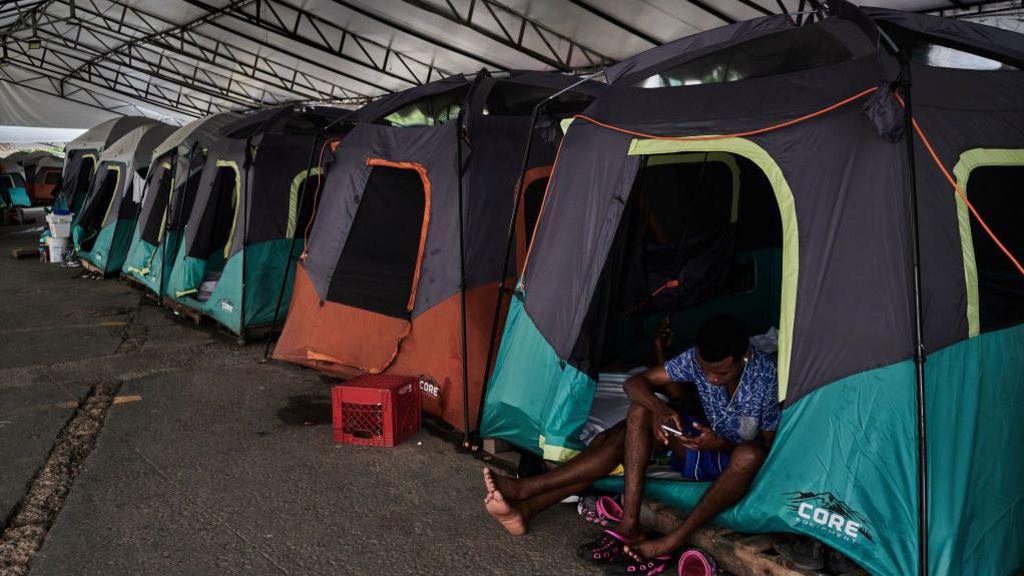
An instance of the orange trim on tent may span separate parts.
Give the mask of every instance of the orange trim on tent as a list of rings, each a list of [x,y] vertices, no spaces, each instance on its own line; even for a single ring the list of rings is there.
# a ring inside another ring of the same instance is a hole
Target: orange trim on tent
[[[431,185],[424,166],[420,163],[410,162],[400,162],[368,157],[366,161],[368,166],[383,166],[401,169],[415,170],[419,175],[423,183],[425,199],[424,211],[417,258],[413,276],[411,293],[407,305],[407,310],[411,312],[414,305],[422,261],[425,248],[425,243],[429,227],[429,219],[431,204]]]
[[[516,221],[516,259],[518,272],[521,273],[525,264],[525,260],[527,247],[527,243],[532,240],[532,230],[528,231],[526,228],[525,205],[526,199],[525,193],[536,181],[546,177],[549,178],[552,172],[553,165],[532,168],[526,171],[524,180],[525,184],[521,187],[520,204]],[[538,221],[533,223],[535,228],[540,219],[538,213]]]
[[[341,139],[327,139],[324,143],[321,149],[318,164],[319,171],[316,175],[317,179],[317,183],[314,192],[313,205],[312,210],[303,235],[303,251],[300,257],[300,261],[304,262],[308,255],[308,245],[309,233],[314,221],[318,207],[320,187],[323,182],[324,162],[324,154],[328,146],[330,146],[333,154],[341,143]]]
[[[1001,241],[969,200],[966,194],[960,187],[941,161],[915,118],[911,118],[916,133],[921,140],[932,160],[952,186],[957,194],[986,233],[1023,276],[1024,274],[1024,267],[1014,255]],[[894,94],[901,106],[906,107],[903,100],[899,95]]]
[[[666,136],[655,135],[626,129],[602,122],[582,114],[576,115],[572,118],[586,121],[600,127],[636,137],[655,140],[686,141],[705,141],[746,137],[766,133],[784,128],[818,117],[869,95],[877,91],[879,87],[871,87],[831,105],[821,109],[793,119],[758,129],[736,133],[716,135]],[[538,227],[542,218],[552,180],[549,180],[541,210],[538,216]],[[535,242],[531,241],[523,267],[523,273],[525,277],[526,268]],[[560,142],[554,163],[557,168],[558,155],[568,134]],[[520,284],[525,286],[525,278],[521,278]]]

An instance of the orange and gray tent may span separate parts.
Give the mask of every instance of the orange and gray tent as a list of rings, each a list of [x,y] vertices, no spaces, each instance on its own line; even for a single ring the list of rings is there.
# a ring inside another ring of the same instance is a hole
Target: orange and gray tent
[[[187,221],[205,165],[207,150],[221,137],[220,131],[224,126],[238,119],[240,115],[225,111],[195,120],[177,129],[153,151],[137,222],[122,270],[122,277],[162,298],[180,240],[181,229]]]
[[[260,111],[246,116],[220,129],[223,136],[210,147],[192,209],[166,285],[164,300],[196,310],[244,338],[247,331],[277,327],[286,312],[291,290],[291,271],[304,247],[302,237],[310,220],[314,190],[321,180],[316,158],[322,147],[342,136],[351,126],[346,120],[352,111],[343,108],[290,106]]]
[[[600,372],[618,360],[618,341],[638,337],[627,321],[670,318],[682,348],[701,319],[723,311],[743,316],[753,329],[777,326],[781,422],[774,444],[748,495],[715,521],[741,531],[806,533],[841,551],[873,574],[1013,574],[1024,565],[1024,328],[1024,237],[1020,223],[1024,197],[1024,35],[963,21],[877,9],[863,10],[832,0],[829,11],[798,27],[785,16],[743,22],[668,43],[608,68],[609,88],[567,127],[531,247],[508,314],[493,376],[488,383],[481,432],[559,461],[578,452]],[[709,484],[650,479],[647,494],[681,509],[691,509]],[[772,319],[745,315],[752,298],[763,298]],[[604,479],[599,487],[621,490],[621,480]],[[659,242],[651,218],[671,233]],[[648,193],[667,188],[668,199]],[[644,361],[634,355],[625,369]]]
[[[578,78],[554,73],[515,73],[500,79],[482,73],[473,78],[455,76],[383,98],[356,112],[357,126],[343,138],[330,161],[305,253],[297,272],[291,307],[273,357],[344,376],[366,373],[392,373],[421,377],[425,410],[466,431],[475,425],[488,339],[502,263],[503,237],[527,141],[532,138],[528,175],[544,174],[551,166],[560,136],[558,120],[588,104],[597,88],[587,83],[552,100],[548,113],[531,132],[531,113],[535,104],[578,82]]]
[[[104,275],[119,274],[123,266],[136,224],[146,175],[154,149],[174,131],[175,127],[159,122],[136,127],[101,153],[89,193],[80,213],[74,215],[73,236],[78,257],[88,266]]]
[[[154,119],[138,116],[122,116],[104,122],[88,130],[65,146],[65,156],[61,190],[55,201],[56,206],[76,213],[80,211],[88,194],[90,185],[97,166],[99,156],[104,150],[130,131],[137,127],[154,123]]]

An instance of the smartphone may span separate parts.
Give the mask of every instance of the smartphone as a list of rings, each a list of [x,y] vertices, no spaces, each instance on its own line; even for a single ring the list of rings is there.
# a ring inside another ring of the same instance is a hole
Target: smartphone
[[[676,429],[666,425],[662,425],[661,427],[664,431],[674,435],[678,437],[684,437],[684,434],[680,431]]]

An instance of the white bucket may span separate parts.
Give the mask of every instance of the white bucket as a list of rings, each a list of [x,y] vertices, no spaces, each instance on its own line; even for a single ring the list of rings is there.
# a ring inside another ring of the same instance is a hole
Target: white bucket
[[[68,238],[48,237],[47,242],[49,250],[49,263],[62,263],[65,259],[67,255],[69,240]]]
[[[57,238],[69,238],[71,235],[71,225],[73,218],[73,214],[61,215],[57,215],[50,213],[46,217],[52,237]]]

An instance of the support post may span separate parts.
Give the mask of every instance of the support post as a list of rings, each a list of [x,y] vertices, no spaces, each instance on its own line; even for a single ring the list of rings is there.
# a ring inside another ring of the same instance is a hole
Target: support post
[[[926,352],[924,344],[920,241],[920,235],[914,142],[911,66],[908,55],[904,52],[900,52],[901,75],[900,86],[905,105],[904,124],[904,138],[906,146],[912,251],[914,311],[915,319],[915,339],[914,346],[916,409],[917,458],[919,576],[928,576],[928,490],[925,373]]]

